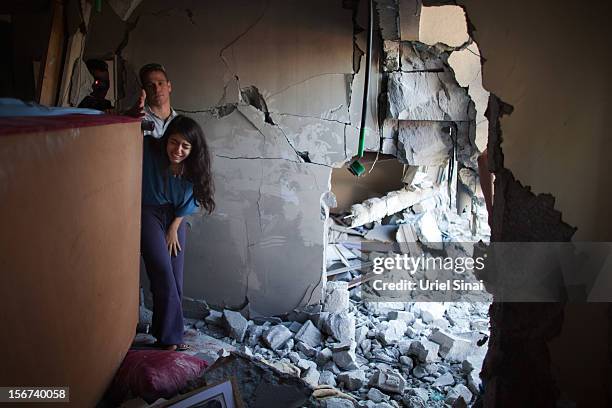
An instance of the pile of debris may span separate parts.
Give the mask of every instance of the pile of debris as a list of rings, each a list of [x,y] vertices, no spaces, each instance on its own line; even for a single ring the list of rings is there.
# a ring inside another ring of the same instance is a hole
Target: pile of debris
[[[328,282],[325,301],[322,306],[288,316],[294,320],[271,318],[264,322],[249,321],[241,313],[229,310],[220,312],[212,310],[204,320],[192,322],[201,332],[226,342],[229,349],[237,348],[256,361],[265,362],[282,372],[302,379],[314,389],[340,389],[335,393],[324,393],[332,396],[319,401],[323,407],[415,407],[452,405],[461,397],[468,405],[480,391],[480,371],[486,350],[488,331],[487,304],[452,303],[448,304],[428,302],[418,303],[363,303],[351,300],[347,282]]]
[[[392,192],[380,198],[373,198],[352,206],[350,213],[330,214],[328,221],[328,230],[325,255],[326,261],[326,277],[328,281],[346,281],[351,291],[378,276],[372,271],[375,259],[395,254],[417,257],[454,257],[473,258],[477,250],[484,251],[490,236],[485,203],[480,188],[472,192],[472,212],[468,214],[450,210],[457,196],[443,187],[449,183],[444,179],[447,168],[410,167],[410,184],[404,189]],[[404,302],[423,300],[432,301],[491,301],[491,297],[484,291],[475,295],[463,293],[456,299],[442,299],[438,296],[417,299],[403,298]],[[478,282],[473,270],[463,276],[467,282]],[[373,298],[364,297],[365,301]]]

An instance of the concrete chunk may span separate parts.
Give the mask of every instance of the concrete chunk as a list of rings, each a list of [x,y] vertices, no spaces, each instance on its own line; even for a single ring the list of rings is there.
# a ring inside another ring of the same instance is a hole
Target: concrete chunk
[[[422,378],[428,375],[428,373],[424,365],[417,365],[413,370],[412,375],[417,378]]]
[[[472,398],[472,393],[464,384],[459,384],[449,390],[446,396],[445,402],[448,404],[453,404],[461,396],[465,402],[469,404]]]
[[[218,326],[223,326],[223,313],[215,310],[210,310],[210,314],[206,317],[205,316],[204,321],[208,324]]]
[[[399,320],[393,320],[382,326],[377,336],[382,343],[386,346],[398,343],[404,336],[407,326],[405,321]]]
[[[410,346],[412,344],[413,340],[402,340],[398,342],[398,349],[401,355],[408,355]]]
[[[310,368],[316,368],[316,363],[312,361],[305,359],[299,359],[296,365],[299,368],[304,371]]]
[[[225,326],[229,332],[229,336],[233,338],[239,342],[243,342],[247,329],[248,325],[248,321],[238,312],[233,311],[229,310],[223,310],[223,319]]]
[[[388,315],[388,320],[400,320],[406,322],[406,324],[410,324],[414,322],[415,318],[414,313],[407,311],[391,311]]]
[[[317,350],[307,344],[302,342],[298,342],[296,346],[297,350],[301,352],[308,357],[312,358],[316,356],[317,352]]]
[[[294,335],[288,328],[283,325],[276,325],[266,332],[262,338],[264,343],[273,350],[279,349]]]
[[[323,365],[332,359],[332,354],[333,354],[330,348],[325,348],[316,354],[316,362],[317,364],[322,366]]]
[[[265,331],[265,327],[257,325],[251,325],[247,327],[247,333],[246,331],[245,341],[249,346],[254,347],[259,344],[259,341],[264,331]]]
[[[406,391],[410,394],[416,396],[420,399],[426,403],[429,399],[429,394],[427,390],[423,388],[411,388]]]
[[[199,319],[203,319],[210,314],[210,309],[206,301],[198,299],[194,299],[183,295],[182,303],[183,315],[187,318]]]
[[[304,371],[301,378],[312,387],[316,387],[319,383],[320,373],[316,368],[316,367],[317,366],[308,368],[305,372]]]
[[[388,102],[389,110],[388,114],[391,118],[403,120],[442,121],[469,121],[475,119],[475,111],[467,109],[470,101],[467,91],[459,86],[451,73],[445,72],[390,73],[388,84]]]
[[[473,347],[470,341],[453,335],[447,332],[440,330],[435,330],[429,337],[430,340],[440,345],[439,354],[446,360],[450,362],[460,362],[466,359],[471,352]]]
[[[355,341],[355,319],[354,315],[345,313],[334,313],[329,315],[329,317],[326,321],[325,324],[328,333],[332,335],[337,340],[341,342],[350,341]]]
[[[280,361],[276,361],[278,362],[272,362],[271,365],[277,369],[282,372],[293,376],[300,377],[301,374],[301,370],[293,364]]]
[[[355,391],[361,388],[366,382],[365,372],[362,370],[352,370],[338,375],[337,380],[342,384],[344,388],[350,391]]]
[[[446,65],[448,57],[446,53],[438,51],[435,47],[431,47],[423,44],[412,42],[400,42],[400,62],[401,70],[405,72],[424,71],[435,71],[439,72],[449,69]]]
[[[309,320],[304,323],[295,336],[295,341],[300,341],[312,347],[316,347],[320,345],[322,338],[321,332],[317,328],[310,320]]]
[[[288,327],[293,333],[297,333],[300,329],[302,326],[302,324],[296,321],[293,321]]]
[[[382,390],[393,393],[401,394],[406,386],[406,381],[401,374],[395,371],[386,369],[376,371],[370,380],[370,384]]]
[[[348,350],[355,350],[356,348],[356,342],[352,341],[345,341],[347,342],[335,343],[329,346],[331,347],[332,352],[336,352]]]
[[[300,358],[299,354],[296,352],[290,352],[286,357],[289,359],[292,364],[296,364],[299,362]]]
[[[426,212],[420,217],[417,223],[417,228],[420,240],[426,246],[433,249],[439,250],[443,250],[442,235],[436,220],[433,214],[429,212]],[[429,323],[433,322],[435,320],[433,315],[430,316],[426,310],[426,314],[422,314],[422,318],[424,322]]]
[[[425,189],[420,189],[410,190],[404,189],[391,192],[381,198],[376,197],[366,200],[362,203],[351,206],[351,227],[357,227],[372,222],[401,211],[433,195],[433,189],[429,188]],[[384,305],[379,308],[373,308],[380,313],[391,310]]]
[[[401,365],[409,370],[412,370],[414,363],[412,359],[410,357],[406,356],[400,356],[400,363]]]
[[[340,351],[332,354],[333,362],[339,367],[345,370],[354,370],[358,368],[358,364],[357,364],[355,352],[352,350],[347,350],[343,351]]]
[[[354,408],[354,404],[349,400],[344,398],[334,397],[323,400],[325,401],[324,402],[324,407],[327,408]]]
[[[454,377],[449,373],[445,373],[436,379],[433,384],[434,386],[438,386],[440,387],[452,385],[455,383]]]
[[[363,326],[356,328],[355,335],[355,340],[357,344],[359,344],[365,339],[368,332],[368,328],[366,326]]]
[[[391,398],[376,388],[370,388],[367,395],[368,399],[374,402],[375,403],[379,403],[385,401],[387,401]]]
[[[348,282],[336,281],[329,281],[326,286],[326,295],[323,307],[323,311],[334,313],[348,312],[350,303],[349,301],[350,295],[348,289]]]
[[[445,305],[441,303],[435,302],[418,302],[414,304],[415,308],[419,311],[421,318],[424,323],[430,323],[437,319],[439,319],[443,317],[446,309]]]
[[[443,165],[448,159],[453,146],[453,140],[449,132],[450,126],[442,122],[408,121],[400,121],[398,129],[397,150],[397,156],[399,161],[405,164],[416,166],[430,166]]]
[[[439,348],[439,345],[426,339],[420,339],[412,342],[410,346],[408,351],[408,355],[416,357],[419,361],[423,362],[428,363],[432,362],[436,360]]]
[[[319,384],[325,384],[334,387],[336,386],[336,382],[335,378],[336,378],[335,374],[330,371],[325,370],[321,372],[320,371]]]

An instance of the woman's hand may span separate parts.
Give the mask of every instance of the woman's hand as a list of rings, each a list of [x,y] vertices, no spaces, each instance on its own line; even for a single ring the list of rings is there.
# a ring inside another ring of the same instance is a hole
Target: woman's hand
[[[182,249],[179,242],[178,237],[178,229],[182,220],[182,217],[176,217],[169,227],[166,236],[167,245],[170,256],[177,256]]]

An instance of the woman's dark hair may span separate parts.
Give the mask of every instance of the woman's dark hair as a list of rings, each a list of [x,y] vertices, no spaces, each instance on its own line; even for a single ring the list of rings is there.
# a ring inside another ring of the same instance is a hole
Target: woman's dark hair
[[[191,145],[191,149],[190,153],[184,161],[184,170],[185,178],[193,184],[193,191],[194,197],[198,204],[209,213],[212,213],[215,207],[214,196],[214,184],[212,176],[210,153],[204,136],[204,132],[197,122],[186,116],[178,115],[169,124],[160,142],[160,150],[167,161],[167,145],[170,135],[179,134],[185,138]]]

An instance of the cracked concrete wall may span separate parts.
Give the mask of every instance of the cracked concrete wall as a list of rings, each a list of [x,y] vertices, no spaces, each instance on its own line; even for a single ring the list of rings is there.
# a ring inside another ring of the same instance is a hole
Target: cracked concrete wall
[[[163,0],[144,0],[125,24],[107,8],[101,15],[94,15],[86,52],[90,57],[118,50],[126,63],[126,106],[136,97],[136,71],[142,64],[154,61],[165,65],[172,82],[172,104],[175,109],[196,119],[203,127],[212,150],[217,208],[212,216],[191,218],[186,253],[185,296],[206,299],[210,304],[237,307],[249,300],[252,311],[266,315],[282,313],[320,298],[324,260],[324,222],[321,218],[320,196],[330,190],[331,168],[342,166],[356,152],[364,69],[353,68],[354,44],[365,50],[364,34],[354,29],[354,22],[366,27],[364,8],[353,17],[353,10],[343,8],[341,1],[236,0],[214,3],[185,0],[174,1],[170,7]],[[376,86],[371,88],[366,149],[377,149],[379,140],[376,123]],[[373,82],[378,80],[374,69]]]

